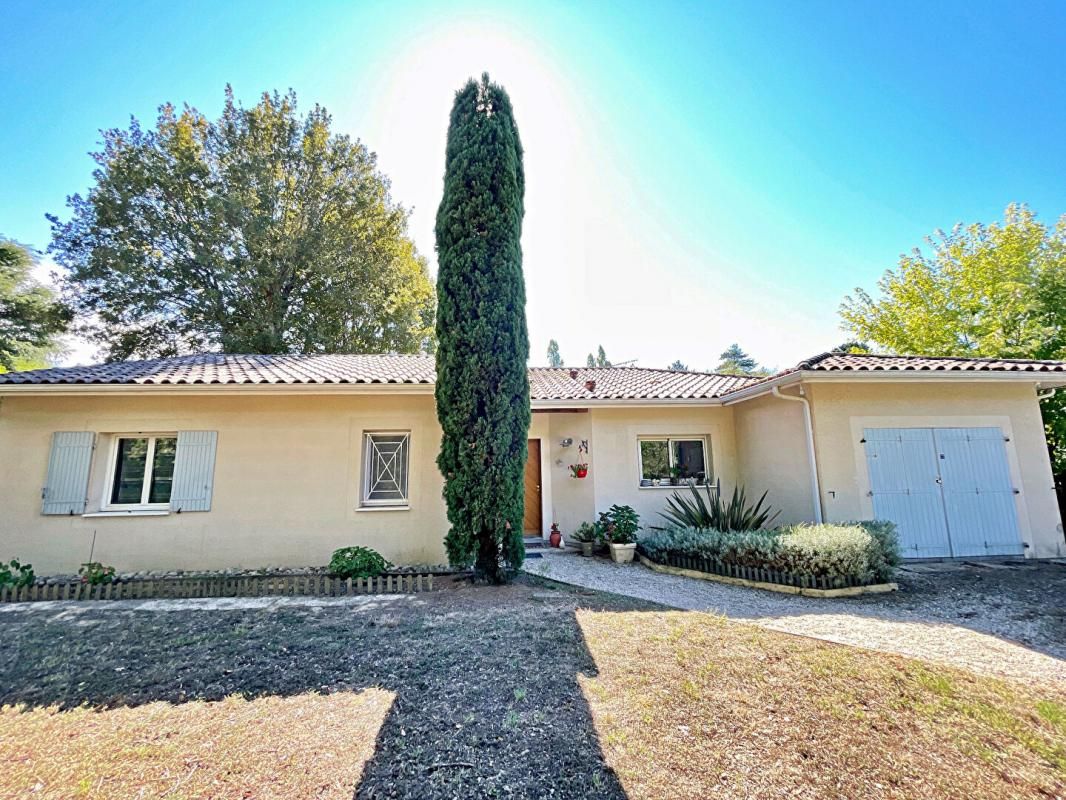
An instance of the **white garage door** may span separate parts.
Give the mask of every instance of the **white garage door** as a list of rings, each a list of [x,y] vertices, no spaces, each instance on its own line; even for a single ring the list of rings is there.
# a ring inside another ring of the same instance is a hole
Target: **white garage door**
[[[897,523],[904,557],[913,558],[1019,555],[1023,554],[1002,430],[998,428],[872,428],[863,430],[875,517]]]

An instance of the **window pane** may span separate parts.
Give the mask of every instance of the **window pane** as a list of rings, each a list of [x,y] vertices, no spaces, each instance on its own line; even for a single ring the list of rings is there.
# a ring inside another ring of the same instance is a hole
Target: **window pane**
[[[365,500],[377,503],[406,503],[408,476],[408,436],[404,434],[372,434],[367,436],[367,469],[365,489]]]
[[[153,503],[166,503],[170,500],[173,478],[176,449],[176,437],[161,437],[156,439],[150,488],[148,502]]]
[[[112,489],[111,502],[117,504],[140,504],[145,473],[148,439],[144,438],[124,438],[119,440],[114,482]]]
[[[707,478],[707,473],[704,452],[704,442],[700,440],[672,440],[674,466],[680,468],[680,478],[686,480],[695,478],[698,483],[704,483]]]
[[[640,444],[642,479],[670,478],[668,442],[664,440],[642,440]]]

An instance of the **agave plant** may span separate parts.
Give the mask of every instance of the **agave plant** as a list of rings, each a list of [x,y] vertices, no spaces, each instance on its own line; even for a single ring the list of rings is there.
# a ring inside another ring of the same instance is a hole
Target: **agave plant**
[[[717,530],[723,532],[748,531],[766,528],[780,513],[765,505],[766,491],[754,504],[747,501],[745,489],[741,486],[735,487],[729,503],[722,503],[721,483],[719,478],[713,487],[709,485],[704,487],[706,499],[696,486],[690,486],[691,499],[676,491],[667,501],[667,510],[659,514],[674,527]]]

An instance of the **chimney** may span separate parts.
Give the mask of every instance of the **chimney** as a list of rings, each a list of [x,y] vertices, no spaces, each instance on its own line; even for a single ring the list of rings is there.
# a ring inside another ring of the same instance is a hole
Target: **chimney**
[[[576,369],[572,368],[568,371],[571,379],[576,379],[578,376],[578,370]]]
[[[590,392],[594,392],[596,385],[596,381],[591,379],[585,382],[586,389]]]

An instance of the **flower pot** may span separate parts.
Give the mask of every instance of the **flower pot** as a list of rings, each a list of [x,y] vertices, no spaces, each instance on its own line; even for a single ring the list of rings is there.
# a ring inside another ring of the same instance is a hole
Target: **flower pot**
[[[553,525],[550,533],[549,540],[550,546],[553,548],[559,548],[561,545],[562,536],[557,526]]]
[[[587,476],[588,472],[588,468],[586,467],[584,468],[578,468],[573,471],[574,478],[583,479]]]
[[[633,561],[636,545],[635,543],[627,544],[622,544],[610,543],[609,548],[612,561],[616,563],[629,563]]]
[[[581,543],[582,549],[582,553],[584,557],[592,557],[593,555],[595,544],[594,542],[589,541]]]

